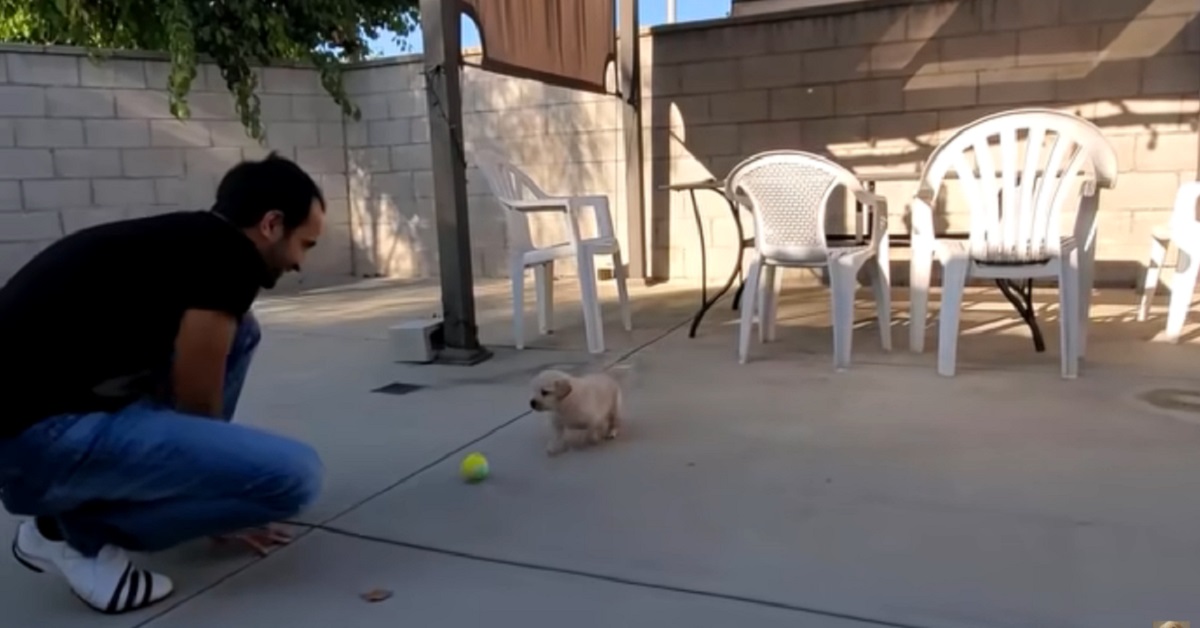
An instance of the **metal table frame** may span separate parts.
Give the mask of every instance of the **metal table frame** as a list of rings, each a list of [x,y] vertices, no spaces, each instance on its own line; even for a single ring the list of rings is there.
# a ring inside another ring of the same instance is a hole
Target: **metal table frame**
[[[695,338],[699,326],[707,312],[731,289],[734,283],[741,276],[747,242],[741,220],[740,205],[725,194],[723,182],[713,179],[661,186],[660,189],[675,192],[687,192],[690,199],[700,242],[701,258],[701,283],[702,301],[701,308],[693,318],[689,331],[689,338]],[[716,292],[712,299],[708,298],[707,261],[707,245],[705,241],[703,222],[696,197],[697,191],[707,191],[719,194],[727,204],[737,230],[739,244],[735,266],[729,277],[720,290]],[[743,281],[735,295],[733,307],[737,310],[744,283]]]

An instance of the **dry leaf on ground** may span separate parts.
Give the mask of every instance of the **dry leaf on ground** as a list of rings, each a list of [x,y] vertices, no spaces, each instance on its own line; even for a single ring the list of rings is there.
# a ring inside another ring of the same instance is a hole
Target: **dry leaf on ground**
[[[365,601],[373,603],[383,601],[389,599],[394,594],[390,591],[381,589],[377,589],[361,594],[360,597]]]

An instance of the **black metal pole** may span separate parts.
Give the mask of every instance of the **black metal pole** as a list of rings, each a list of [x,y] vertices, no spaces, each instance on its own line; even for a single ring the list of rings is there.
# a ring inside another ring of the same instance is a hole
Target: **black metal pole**
[[[464,151],[462,141],[461,87],[460,83],[461,35],[459,3],[454,0],[420,0],[420,8],[424,46],[424,65],[430,134],[430,144],[434,185],[436,225],[443,310],[442,342],[436,362],[459,364],[476,364],[491,357],[491,353],[479,344],[474,297]]]
[[[623,100],[623,140],[625,163],[625,187],[628,247],[627,256],[630,277],[645,279],[649,277],[646,261],[645,214],[644,207],[642,114],[639,17],[639,0],[619,0],[619,85]]]

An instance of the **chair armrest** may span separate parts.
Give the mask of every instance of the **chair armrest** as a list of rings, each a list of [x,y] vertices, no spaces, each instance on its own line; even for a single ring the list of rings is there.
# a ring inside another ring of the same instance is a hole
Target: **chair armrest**
[[[552,198],[516,201],[504,201],[503,204],[516,211],[524,213],[528,213],[548,211],[563,212],[570,212],[571,208],[570,199]]]
[[[886,197],[873,192],[867,191],[854,191],[854,195],[857,201],[862,204],[871,206],[880,205],[886,206],[887,202]]]
[[[567,224],[567,229],[571,244],[577,244],[582,240],[575,209],[570,199],[564,198],[549,198],[515,201],[505,201],[504,204],[512,210],[525,214],[541,212],[550,212],[560,214]]]
[[[614,238],[614,228],[608,196],[604,195],[581,195],[569,197],[552,197],[555,199],[569,204],[573,216],[577,219],[583,208],[590,207],[593,212],[597,231],[601,238]]]
[[[532,200],[507,202],[508,206],[517,211],[523,212],[556,211],[566,213],[577,241],[581,237],[579,230],[579,216],[583,208],[591,207],[594,213],[597,231],[602,238],[614,238],[614,229],[608,197],[604,195],[581,195],[579,196],[550,196]]]
[[[601,206],[607,208],[609,203],[608,197],[604,195],[580,195],[576,196],[549,196],[529,202],[568,204],[576,208],[583,207],[596,207]]]
[[[908,207],[911,226],[912,241],[933,242],[936,238],[933,221],[933,210],[927,202],[919,198],[913,198],[910,202]]]
[[[881,228],[887,229],[888,223],[888,198],[881,195],[878,195],[874,192],[854,192],[854,198],[865,207],[871,208],[871,213],[874,218],[876,231]]]
[[[886,197],[866,190],[854,191],[855,200],[863,206],[869,209],[873,225],[871,230],[872,236],[871,241],[873,245],[878,246],[887,234],[888,220],[888,206]]]
[[[609,198],[605,195],[581,195],[577,196],[569,197],[577,206],[589,206],[593,207],[600,206],[608,207],[609,203]]]
[[[874,206],[874,225],[873,234],[876,234],[874,238],[877,242],[888,235],[889,223],[889,212],[886,199]]]

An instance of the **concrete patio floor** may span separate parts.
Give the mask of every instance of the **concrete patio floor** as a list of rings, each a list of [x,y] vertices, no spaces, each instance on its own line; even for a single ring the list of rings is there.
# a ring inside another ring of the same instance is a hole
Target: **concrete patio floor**
[[[1194,373],[1200,340],[1171,345],[1154,341],[1163,310],[1147,323],[1134,322],[1132,293],[1098,294],[1088,358],[1078,381],[1059,380],[1055,307],[1042,308],[1048,351],[1039,355],[996,290],[972,293],[964,321],[957,378],[936,376],[933,328],[922,356],[907,352],[906,302],[895,303],[894,352],[881,352],[870,301],[860,301],[852,369],[833,372],[826,292],[789,287],[782,301],[778,342],[753,346],[751,363],[739,367],[734,356],[735,317],[726,300],[714,309],[694,340],[685,335],[699,292],[673,284],[633,290],[635,332],[621,332],[614,307],[606,310],[608,353],[586,355],[570,280],[558,282],[560,331],[519,353],[511,348],[507,285],[490,281],[478,287],[482,335],[497,357],[472,369],[392,364],[385,335],[389,323],[438,311],[436,285],[375,282],[265,300],[256,308],[268,332],[241,405],[240,420],[301,437],[318,447],[329,469],[325,495],[303,521],[322,526],[261,561],[199,542],[146,560],[174,576],[180,591],[162,607],[120,618],[93,615],[56,582],[0,560],[0,603],[11,626],[94,626],[170,628],[221,626],[364,627],[423,626],[718,626],[1129,627],[1170,619],[1200,621],[1200,499],[1200,390]],[[528,413],[527,380],[540,368],[596,369],[627,362],[628,427],[619,441],[549,460],[544,454],[545,422]],[[460,456],[475,449],[488,455],[494,475],[481,485],[464,485],[455,475]],[[427,386],[403,396],[370,392],[393,381]],[[371,604],[358,596],[376,588],[394,595]],[[1037,302],[1054,303],[1053,291],[1044,291]],[[0,517],[0,535],[15,523]]]

